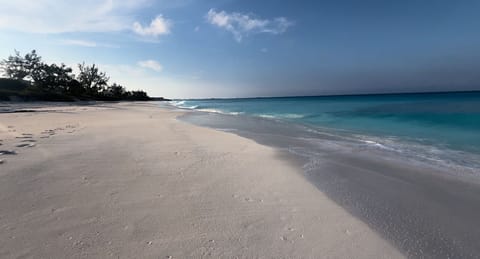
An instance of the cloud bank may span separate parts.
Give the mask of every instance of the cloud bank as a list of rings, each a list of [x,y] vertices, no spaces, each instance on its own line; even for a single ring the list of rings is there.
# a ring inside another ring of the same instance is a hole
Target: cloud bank
[[[272,19],[264,19],[256,18],[250,14],[244,14],[236,12],[229,13],[224,11],[217,11],[214,9],[210,9],[207,14],[206,17],[207,22],[215,26],[226,30],[232,33],[237,42],[241,42],[243,38],[251,34],[266,33],[276,35],[286,32],[288,28],[294,24],[293,22],[284,17],[279,17]]]
[[[17,0],[13,1],[9,0],[0,0],[0,29],[4,29],[18,31],[34,33],[54,33],[77,32],[106,32],[130,29],[133,22],[133,13],[136,11],[149,5],[151,0],[124,0],[120,1],[108,0],[89,0],[77,1],[67,0],[63,1],[53,0]]]

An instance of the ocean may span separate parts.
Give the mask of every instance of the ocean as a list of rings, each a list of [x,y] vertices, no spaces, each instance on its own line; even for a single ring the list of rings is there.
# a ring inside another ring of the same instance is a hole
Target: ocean
[[[465,93],[447,93],[306,97],[231,99],[176,100],[170,103],[177,108],[191,110],[178,117],[182,121],[230,132],[253,140],[261,144],[272,147],[277,151],[279,159],[286,159],[301,167],[301,171],[308,181],[351,214],[360,219],[403,252],[409,258],[478,258],[480,230],[470,227],[477,223],[480,213],[480,92]],[[275,175],[274,171],[259,165],[259,172]]]
[[[454,92],[446,93],[396,94],[374,95],[299,97],[222,99],[175,100],[170,103],[177,107],[204,112],[208,114],[218,114],[239,120],[258,118],[255,123],[261,121],[265,124],[269,122],[296,129],[294,135],[314,139],[325,139],[325,135],[338,141],[329,142],[335,144],[341,143],[361,146],[391,153],[395,156],[429,163],[433,165],[451,167],[457,170],[465,170],[473,172],[480,172],[480,92]]]

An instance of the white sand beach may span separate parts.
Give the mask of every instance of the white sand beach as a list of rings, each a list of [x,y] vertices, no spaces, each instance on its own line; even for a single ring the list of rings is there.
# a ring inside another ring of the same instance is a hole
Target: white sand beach
[[[153,103],[120,103],[87,106],[43,107],[34,112],[0,114],[0,190],[0,258],[403,258],[402,254],[363,223],[346,212],[305,179],[300,167],[285,159],[277,151],[236,135],[191,125],[176,119],[180,112],[158,107]]]

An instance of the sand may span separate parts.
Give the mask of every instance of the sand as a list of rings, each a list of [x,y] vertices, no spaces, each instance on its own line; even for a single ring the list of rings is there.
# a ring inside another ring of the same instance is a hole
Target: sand
[[[37,112],[0,114],[0,234],[0,258],[262,258],[403,258],[402,254],[365,224],[337,205],[305,178],[299,166],[285,159],[278,151],[233,134],[191,125],[176,119],[182,112],[157,107],[154,103],[120,103],[89,106],[75,106],[34,108]]]

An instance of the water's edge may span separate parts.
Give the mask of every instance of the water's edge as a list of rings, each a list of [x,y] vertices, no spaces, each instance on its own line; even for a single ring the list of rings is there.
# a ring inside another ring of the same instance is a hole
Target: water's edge
[[[463,172],[460,175],[455,171],[432,167],[417,161],[404,161],[395,157],[384,156],[384,152],[359,146],[342,147],[343,141],[327,134],[321,138],[316,134],[312,136],[297,135],[290,125],[266,119],[192,111],[188,111],[177,119],[190,123],[236,134],[253,140],[260,144],[275,148],[290,159],[295,160],[295,164],[302,164],[305,177],[330,198],[353,215],[367,224],[409,257],[417,258],[445,258],[449,257],[474,258],[480,255],[480,249],[477,245],[480,235],[480,230],[475,230],[475,224],[480,215],[480,187],[478,176]]]
[[[480,172],[480,138],[478,134],[480,130],[480,93],[465,93],[431,94],[408,94],[377,96],[305,97],[227,99],[217,100],[206,99],[202,100],[174,100],[169,103],[180,108],[219,114],[255,117],[292,123],[305,126],[301,130],[306,137],[319,138],[324,138],[326,134],[343,140],[343,145],[350,145],[365,146],[370,150],[374,149],[414,161],[419,161],[436,166],[448,167],[456,172],[465,170],[471,173]]]

